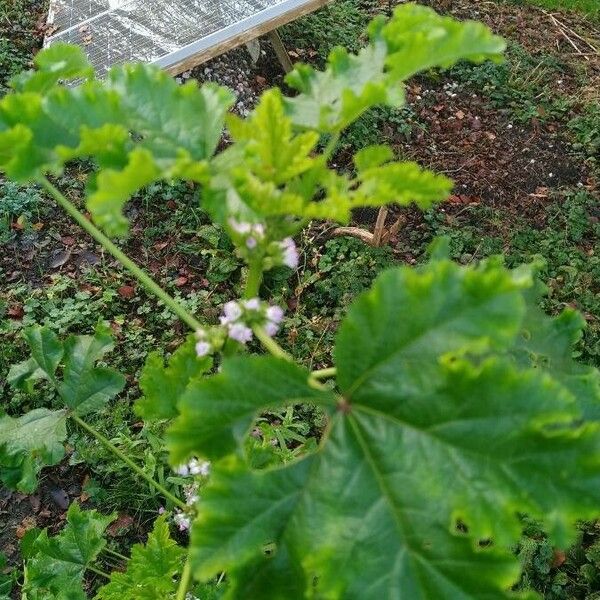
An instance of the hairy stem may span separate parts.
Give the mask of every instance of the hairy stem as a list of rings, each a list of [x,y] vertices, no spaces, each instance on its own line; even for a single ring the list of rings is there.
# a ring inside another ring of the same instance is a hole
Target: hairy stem
[[[127,561],[130,559],[126,556],[107,547],[103,547],[103,552],[110,554],[115,557],[121,559],[119,560]]]
[[[135,277],[147,290],[158,298],[167,306],[183,321],[194,330],[202,329],[203,325],[177,301],[166,292],[144,271],[136,264],[75,207],[47,178],[43,177],[38,181],[54,199],[77,223],[127,269],[132,273]]]
[[[272,337],[268,335],[262,327],[256,326],[253,329],[254,333],[263,346],[268,351],[274,356],[289,361],[293,361],[293,359]]]
[[[244,298],[248,299],[256,297],[259,295],[259,291],[263,276],[262,260],[256,260],[248,264],[249,268],[244,291]]]
[[[85,568],[101,576],[107,578],[105,579],[110,579],[110,575],[107,573],[91,565],[87,565]]]
[[[120,450],[115,446],[104,436],[88,424],[75,414],[70,414],[71,418],[83,429],[89,433],[99,441],[103,445],[125,463],[137,474],[149,484],[175,505],[185,510],[188,508],[184,502],[175,496],[157,482],[140,467],[130,459]]]
[[[331,378],[336,376],[338,370],[334,367],[317,370],[311,372],[311,377],[318,380]]]
[[[180,583],[177,591],[176,600],[185,600],[186,594],[190,584],[192,575],[191,566],[191,562],[188,556],[182,572]]]

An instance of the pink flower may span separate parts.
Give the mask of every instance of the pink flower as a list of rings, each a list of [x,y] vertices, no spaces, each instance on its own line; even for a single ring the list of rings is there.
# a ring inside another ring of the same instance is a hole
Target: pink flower
[[[283,264],[293,269],[297,268],[299,261],[299,255],[295,243],[291,237],[288,237],[280,242],[280,246],[282,253],[282,258]]]
[[[229,333],[229,337],[243,344],[248,342],[253,338],[252,330],[248,327],[242,323],[235,323],[230,325],[228,335]]]
[[[284,316],[284,312],[282,308],[276,305],[272,305],[274,306],[269,306],[266,310],[266,316],[268,320],[274,322],[272,323],[278,324],[282,321]]]
[[[205,341],[200,341],[196,343],[195,347],[196,353],[198,357],[202,357],[207,356],[211,351],[212,349],[211,344]]]

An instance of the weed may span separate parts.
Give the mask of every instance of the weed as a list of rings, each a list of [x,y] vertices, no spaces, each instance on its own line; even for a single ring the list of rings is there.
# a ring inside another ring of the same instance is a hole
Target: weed
[[[593,103],[586,106],[582,114],[575,117],[569,122],[568,126],[574,138],[574,149],[586,159],[590,161],[593,165],[597,166],[600,161],[600,104]]]
[[[0,244],[6,243],[14,236],[15,228],[22,229],[29,227],[35,221],[39,221],[44,213],[44,203],[38,191],[35,187],[22,187],[9,181],[0,183]]]

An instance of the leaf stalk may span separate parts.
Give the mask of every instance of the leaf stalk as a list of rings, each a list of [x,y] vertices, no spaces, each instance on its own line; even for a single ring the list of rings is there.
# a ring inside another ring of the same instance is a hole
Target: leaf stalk
[[[130,272],[149,292],[157,297],[194,331],[204,328],[202,324],[178,302],[166,292],[142,269],[119,248],[74,206],[46,177],[39,178],[39,183],[68,214],[93,238],[100,244]]]
[[[140,467],[130,459],[104,436],[94,428],[88,424],[75,414],[71,413],[70,416],[80,427],[89,433],[99,441],[103,445],[125,463],[137,474],[149,484],[175,505],[185,510],[188,509],[187,505],[182,501],[157,482]]]

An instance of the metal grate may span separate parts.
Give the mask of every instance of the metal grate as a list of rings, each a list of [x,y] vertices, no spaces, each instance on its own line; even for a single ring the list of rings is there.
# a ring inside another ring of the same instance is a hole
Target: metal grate
[[[200,56],[215,46],[232,41],[261,24],[289,13],[307,12],[304,5],[315,4],[314,0],[51,0],[49,23],[53,32],[46,40],[47,45],[60,41],[82,45],[100,77],[114,64],[130,61],[141,61],[155,63],[166,68],[181,63],[191,56]]]

